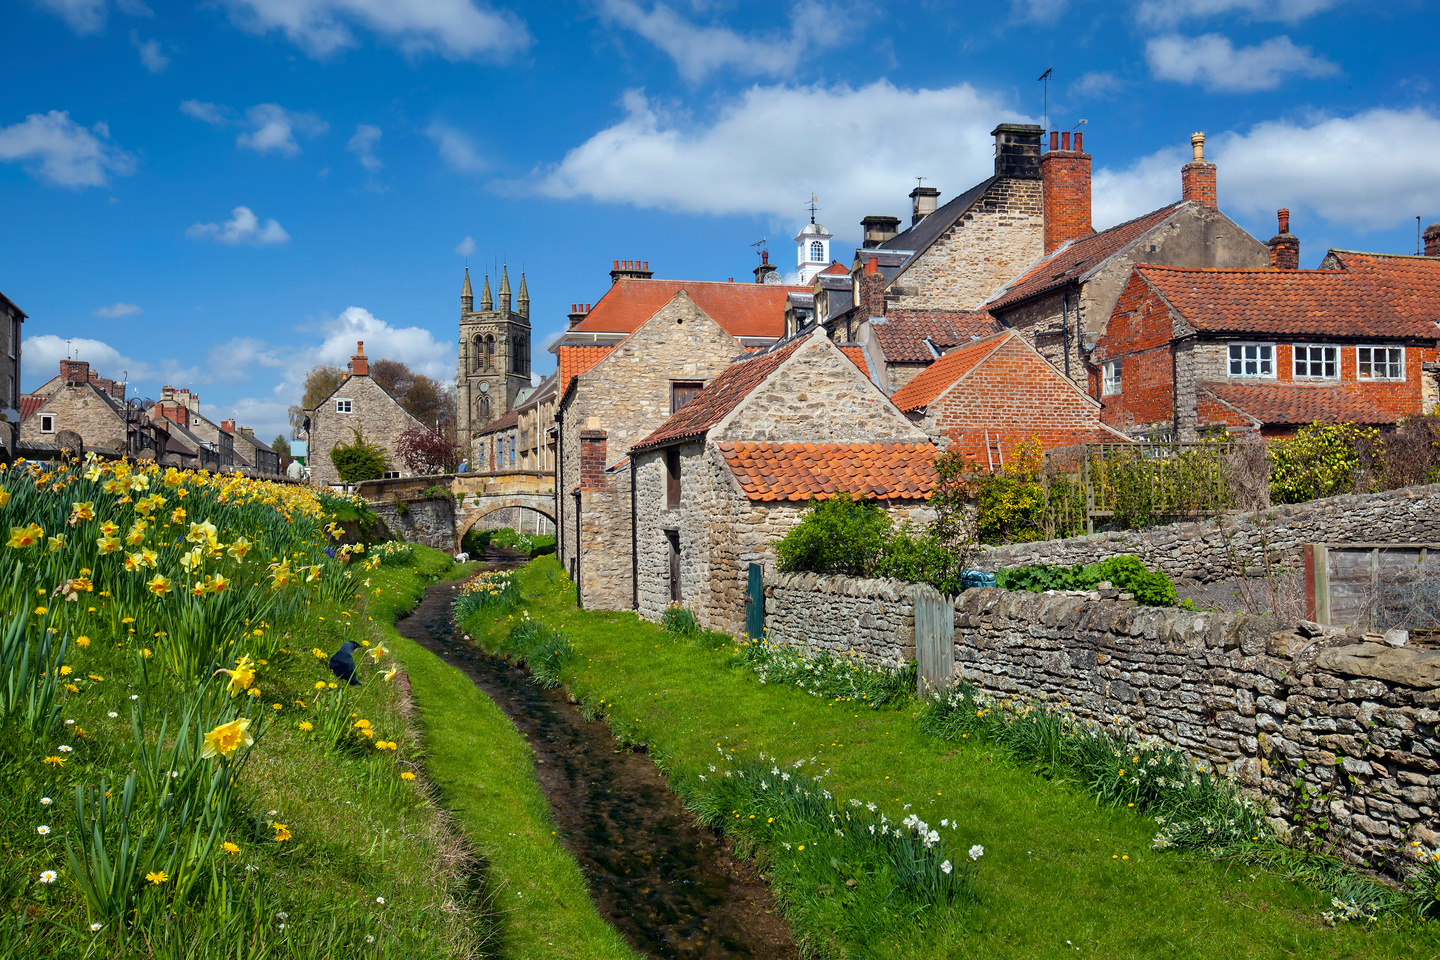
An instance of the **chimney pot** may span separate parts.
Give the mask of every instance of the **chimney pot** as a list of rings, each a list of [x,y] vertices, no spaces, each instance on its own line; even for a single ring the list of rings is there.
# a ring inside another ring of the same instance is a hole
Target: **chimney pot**
[[[1074,135],[1074,146],[1073,148],[1075,152],[1083,152],[1083,132],[1077,132]]]
[[[613,261],[613,269],[618,270],[620,269],[620,262],[618,259]]]
[[[865,273],[870,274],[875,274],[878,270],[878,258],[874,257],[870,257],[867,261],[865,267]]]
[[[1273,270],[1299,270],[1299,250],[1300,244],[1298,238],[1291,234],[1289,228],[1289,209],[1282,208],[1277,211],[1279,232],[1268,242],[1270,265]]]
[[[1218,211],[1218,206],[1215,164],[1205,160],[1203,150],[1205,135],[1199,131],[1192,135],[1193,160],[1182,167],[1182,200],[1192,201],[1213,211]]]
[[[1058,131],[1051,130],[1050,137],[1049,149],[1053,151],[1059,149],[1059,136]]]
[[[1204,152],[1205,134],[1202,132],[1196,132],[1192,134],[1191,141],[1193,156],[1193,160],[1198,162],[1205,161]]]
[[[1281,208],[1277,211],[1278,227],[1278,232],[1281,234],[1289,233],[1289,223],[1290,211],[1286,208]]]
[[[1075,136],[1075,151],[1070,151],[1069,132],[1059,134],[1061,149],[1043,155],[1040,160],[1042,188],[1044,252],[1047,256],[1066,243],[1084,238],[1092,234],[1091,158],[1080,150],[1080,136]]]
[[[1067,131],[1061,133],[1061,151],[1070,151],[1070,133]]]
[[[1425,228],[1423,235],[1425,257],[1440,257],[1440,223],[1435,223]]]

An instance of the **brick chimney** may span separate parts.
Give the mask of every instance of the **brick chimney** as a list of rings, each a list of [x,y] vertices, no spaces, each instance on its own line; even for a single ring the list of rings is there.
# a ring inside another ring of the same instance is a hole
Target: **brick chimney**
[[[228,434],[234,435],[236,432],[235,420],[231,419],[226,420],[222,420],[219,426],[222,431]]]
[[[1428,257],[1440,257],[1440,221],[1425,228],[1423,235],[1424,249],[1424,255]]]
[[[857,305],[860,309],[860,319],[883,318],[886,314],[886,306],[884,294],[885,279],[878,267],[878,258],[870,257],[863,266],[858,285]]]
[[[1218,211],[1216,183],[1216,165],[1205,160],[1203,151],[1205,139],[1204,132],[1195,132],[1191,138],[1193,160],[1182,167],[1182,200],[1193,201],[1213,211]]]
[[[862,247],[868,249],[877,247],[882,243],[896,236],[899,231],[900,218],[877,215],[871,215],[862,219],[863,240]]]
[[[912,226],[918,223],[937,209],[940,191],[932,187],[918,186],[908,195],[912,200]]]
[[[778,277],[775,277],[779,269],[768,261],[768,250],[761,250],[761,263],[754,269],[755,282],[759,284],[778,282]]]
[[[570,327],[574,327],[586,317],[591,308],[590,304],[580,303],[582,304],[572,304],[571,310],[568,316],[568,322]]]
[[[621,279],[649,279],[653,277],[653,273],[648,266],[648,261],[626,261],[614,260],[614,267],[610,273],[612,284]]]
[[[67,384],[81,384],[88,383],[90,378],[89,365],[87,361],[63,359],[60,362],[60,375]]]
[[[1041,180],[1040,162],[1041,154],[1041,142],[1044,131],[1039,125],[1005,123],[997,126],[991,133],[995,138],[995,175],[1002,178]]]
[[[1093,233],[1091,222],[1091,156],[1083,151],[1082,133],[1075,133],[1072,150],[1070,132],[1051,131],[1049,149],[1042,157],[1040,163],[1043,194],[1044,224],[1044,251],[1047,255],[1067,242],[1081,239]]]
[[[1289,209],[1282,208],[1277,211],[1278,223],[1278,234],[1268,241],[1271,268],[1278,270],[1299,270],[1299,239],[1289,232]]]
[[[357,350],[355,355],[351,358],[349,367],[351,376],[368,376],[368,359],[365,354],[363,348],[363,341],[357,341]]]

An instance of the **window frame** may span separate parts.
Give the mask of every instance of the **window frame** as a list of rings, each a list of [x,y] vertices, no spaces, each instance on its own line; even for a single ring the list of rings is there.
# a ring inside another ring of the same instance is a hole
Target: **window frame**
[[[1325,344],[1292,344],[1292,361],[1291,366],[1293,379],[1302,380],[1338,380],[1341,376],[1341,361],[1340,346]],[[1305,352],[1306,358],[1303,362],[1308,369],[1319,363],[1323,371],[1327,366],[1334,368],[1332,373],[1322,373],[1318,375],[1310,372],[1300,373],[1301,362],[1298,358],[1301,351]],[[1321,351],[1321,359],[1317,361],[1309,356],[1315,349]],[[1328,351],[1329,359],[1324,356]]]
[[[824,263],[824,244],[819,240],[814,240],[810,243],[808,263]]]
[[[1405,349],[1403,345],[1365,344],[1356,346],[1356,381],[1393,383],[1406,381],[1405,356]],[[1387,368],[1391,366],[1398,366],[1398,376],[1379,376],[1362,374],[1362,361],[1373,369],[1374,363],[1373,351],[1382,350],[1388,352],[1384,364]],[[1393,351],[1399,354],[1398,364],[1392,364],[1388,354]],[[1361,351],[1372,351],[1370,360],[1366,363],[1361,358]]]
[[[387,470],[382,472],[381,480],[400,479],[401,477],[401,472],[397,470]]]
[[[670,385],[670,412],[672,416],[685,406],[688,402],[705,389],[705,382],[701,380],[671,380]],[[694,390],[683,404],[677,402],[680,393],[687,390]]]
[[[334,403],[334,409],[337,414],[349,414],[353,413],[353,398],[335,398]],[[342,404],[346,405],[342,408]]]
[[[1119,359],[1112,361],[1108,361],[1102,364],[1102,396],[1108,396],[1117,395],[1123,392],[1123,359]]]
[[[682,466],[679,447],[669,447],[664,450],[664,462],[666,477],[666,509],[672,510],[680,508],[682,493]]]
[[[55,414],[40,414],[39,427],[41,433],[52,434],[56,432],[55,423]],[[47,427],[47,420],[49,425]]]
[[[1245,341],[1227,343],[1227,376],[1231,378],[1253,380],[1276,379],[1277,375],[1276,352],[1276,344],[1271,342]],[[1257,373],[1243,373],[1243,365],[1253,361],[1257,366]],[[1255,348],[1257,352],[1253,360],[1244,356],[1243,352],[1245,348]],[[1242,372],[1234,372],[1232,365],[1238,362],[1242,365]],[[1259,368],[1268,361],[1270,368],[1268,373]],[[1238,360],[1231,353],[1238,349],[1242,351]],[[1268,357],[1260,355],[1268,350]]]

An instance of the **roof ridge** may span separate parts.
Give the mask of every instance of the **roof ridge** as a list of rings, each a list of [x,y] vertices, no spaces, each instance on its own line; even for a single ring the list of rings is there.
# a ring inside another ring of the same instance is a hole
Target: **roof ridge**
[[[1238,268],[1198,267],[1181,267],[1169,265],[1139,263],[1134,265],[1134,269],[1144,272],[1157,271],[1176,273],[1235,274],[1250,275],[1270,275],[1278,277],[1303,276],[1348,276],[1350,272],[1342,269],[1331,270],[1309,269],[1282,270],[1271,267]]]

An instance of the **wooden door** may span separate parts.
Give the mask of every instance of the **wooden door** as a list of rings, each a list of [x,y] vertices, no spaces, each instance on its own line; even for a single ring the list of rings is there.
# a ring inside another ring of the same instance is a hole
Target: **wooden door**
[[[922,698],[949,687],[952,679],[954,660],[954,601],[941,595],[930,586],[920,586],[915,592],[915,634],[918,675],[917,693]]]
[[[752,638],[758,639],[764,636],[764,590],[762,568],[758,563],[749,563],[747,574],[746,627],[746,635]]]

